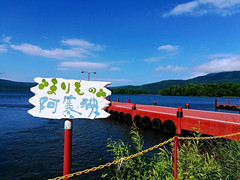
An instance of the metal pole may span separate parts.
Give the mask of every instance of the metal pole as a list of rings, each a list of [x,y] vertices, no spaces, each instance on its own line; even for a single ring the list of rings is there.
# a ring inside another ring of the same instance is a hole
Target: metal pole
[[[174,180],[177,180],[177,152],[178,140],[178,136],[175,136],[174,141]]]
[[[177,129],[176,130],[178,135],[181,135],[182,131],[181,126],[181,119],[183,116],[183,114],[182,107],[178,107],[177,112],[177,124],[176,122],[177,126]]]
[[[87,73],[88,75],[88,76],[87,80],[90,81],[90,73],[96,74],[96,72],[83,71],[80,72],[83,73]]]
[[[219,100],[215,99],[215,111],[217,111],[218,105],[218,101]]]
[[[133,103],[132,106],[132,110],[136,110],[136,103]]]
[[[64,132],[64,154],[63,171],[63,175],[66,175],[71,173],[71,164],[72,148],[72,119],[67,119],[65,120],[64,129],[65,129]],[[64,178],[64,180],[68,180],[70,178]]]

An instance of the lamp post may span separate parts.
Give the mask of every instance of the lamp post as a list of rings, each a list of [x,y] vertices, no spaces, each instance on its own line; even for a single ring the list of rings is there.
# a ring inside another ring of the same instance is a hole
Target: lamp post
[[[95,72],[83,71],[80,72],[83,73],[87,73],[88,75],[88,81],[90,81],[90,73],[95,74],[97,73]]]

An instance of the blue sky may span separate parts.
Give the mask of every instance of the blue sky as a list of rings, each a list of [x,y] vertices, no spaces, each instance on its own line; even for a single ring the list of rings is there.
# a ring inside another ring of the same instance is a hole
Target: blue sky
[[[89,1],[77,0],[65,0],[51,1],[43,0],[39,1],[35,0],[2,0],[0,8],[0,78],[18,81],[32,82],[35,77],[58,77],[70,79],[86,79],[87,75],[80,71],[95,71],[98,73],[91,75],[91,80],[110,81],[112,86],[127,85],[138,85],[170,79],[186,79],[204,74],[223,71],[240,70],[240,0],[204,0],[184,1],[142,0],[134,1],[124,0],[120,1],[104,0],[93,0]]]

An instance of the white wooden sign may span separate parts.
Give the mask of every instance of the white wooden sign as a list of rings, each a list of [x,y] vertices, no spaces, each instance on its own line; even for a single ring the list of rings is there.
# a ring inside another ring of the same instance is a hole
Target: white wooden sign
[[[105,88],[108,85],[112,83],[108,82],[89,81],[79,80],[68,80],[60,78],[42,78],[38,77],[33,80],[39,84],[36,86],[31,88],[31,91],[36,95],[29,99],[29,102],[35,106],[34,108],[28,111],[28,113],[36,117],[46,118],[53,119],[65,119],[86,118],[90,119],[101,118],[105,118],[110,115],[102,109],[107,107],[109,103],[106,99],[107,96],[111,95],[111,91]]]

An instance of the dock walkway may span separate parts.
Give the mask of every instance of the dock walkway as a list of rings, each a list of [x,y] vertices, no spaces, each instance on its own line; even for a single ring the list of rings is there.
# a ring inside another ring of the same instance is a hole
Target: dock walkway
[[[162,128],[165,132],[181,134],[181,130],[196,131],[205,134],[209,135],[216,136],[227,134],[235,133],[240,131],[240,115],[238,114],[227,113],[188,109],[182,109],[181,107],[175,108],[159,106],[151,105],[145,105],[130,103],[111,102],[111,104],[108,108],[108,112],[115,118],[121,119],[127,121],[132,121],[138,126],[151,127],[157,130]],[[237,138],[240,140],[240,137]]]

